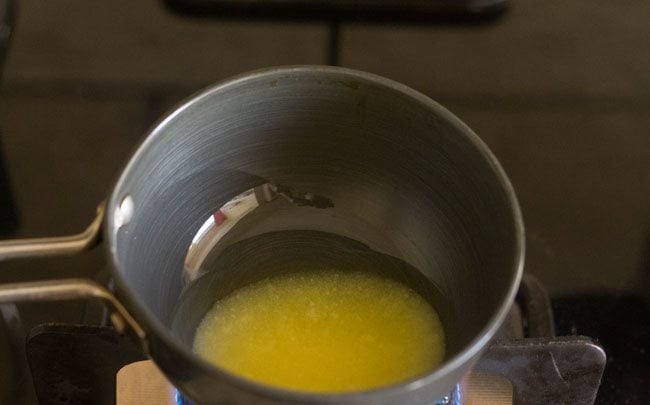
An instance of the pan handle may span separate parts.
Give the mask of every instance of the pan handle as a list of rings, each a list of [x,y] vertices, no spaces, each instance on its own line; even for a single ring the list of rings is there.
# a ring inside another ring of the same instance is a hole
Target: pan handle
[[[55,301],[94,298],[104,302],[111,310],[110,319],[118,332],[125,333],[130,329],[142,344],[146,354],[147,352],[146,341],[146,333],[116,297],[104,287],[94,281],[85,279],[62,279],[56,280],[25,282],[0,285],[0,304],[24,302],[29,301]]]
[[[123,333],[129,331],[133,332],[139,341],[145,353],[149,353],[145,331],[116,297],[103,286],[94,281],[86,279],[63,279],[59,280],[36,281],[13,283],[0,285],[0,304],[34,301],[54,301],[97,298],[110,308],[110,319],[118,332]],[[9,259],[43,257],[71,255],[89,250],[98,245],[105,213],[105,203],[103,202],[98,206],[96,216],[87,229],[77,235],[43,238],[21,239],[5,241],[0,241],[0,262]]]
[[[105,202],[101,202],[97,209],[96,217],[87,228],[87,229],[80,233],[75,235],[54,237],[23,239],[0,241],[0,262],[8,259],[21,258],[46,257],[56,256],[73,255],[91,249],[99,243],[103,221],[105,213]]]

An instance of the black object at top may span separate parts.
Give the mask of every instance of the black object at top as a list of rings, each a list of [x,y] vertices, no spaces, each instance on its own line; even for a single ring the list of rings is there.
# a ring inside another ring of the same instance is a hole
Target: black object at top
[[[503,15],[509,5],[509,0],[163,0],[168,7],[181,14],[199,17],[230,18],[258,18],[262,19],[344,21],[387,22],[455,23],[470,23],[489,22]]]

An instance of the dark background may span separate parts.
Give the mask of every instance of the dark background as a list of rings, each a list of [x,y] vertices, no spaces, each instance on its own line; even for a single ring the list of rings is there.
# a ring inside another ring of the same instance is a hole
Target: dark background
[[[515,186],[523,211],[527,230],[527,270],[543,281],[557,304],[561,332],[591,334],[612,351],[610,369],[635,372],[631,385],[648,385],[649,354],[650,240],[650,2],[643,0],[618,1],[592,0],[516,0],[505,17],[491,24],[472,26],[342,24],[340,64],[382,75],[402,82],[434,98],[457,115],[482,137],[501,161]],[[19,2],[18,17],[0,94],[0,142],[21,225],[11,236],[42,236],[76,232],[88,225],[97,204],[108,194],[113,180],[146,129],[171,106],[208,84],[251,69],[286,64],[322,64],[327,62],[328,33],[326,24],[228,20],[188,19],[173,15],[158,1],[27,0]],[[101,249],[76,258],[2,263],[0,282],[67,276],[93,276],[104,267]],[[47,321],[81,322],[84,318],[84,303],[24,305],[24,319],[28,326]],[[628,337],[638,343],[628,345],[620,341]]]

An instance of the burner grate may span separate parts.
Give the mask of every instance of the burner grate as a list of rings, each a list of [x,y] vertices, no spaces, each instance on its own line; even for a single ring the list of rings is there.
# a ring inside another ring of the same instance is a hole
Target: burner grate
[[[527,276],[523,279],[516,302],[506,322],[489,345],[470,375],[460,382],[450,395],[437,401],[436,405],[485,403],[544,404],[555,403],[592,404],[595,400],[605,365],[604,350],[590,338],[582,336],[555,337],[550,301],[542,285],[534,278]],[[135,370],[135,366],[144,367],[144,375],[149,379],[158,369],[148,361],[131,341],[108,327],[48,324],[34,328],[27,341],[27,355],[40,405],[85,404],[111,405],[116,404],[116,376],[128,369]],[[191,405],[180,393],[172,388],[159,373],[164,389],[156,390],[171,404]],[[144,392],[142,383],[137,383],[132,391],[139,396]],[[136,381],[135,377],[127,377],[122,381]],[[154,399],[152,403],[161,404],[160,399]],[[127,389],[120,386],[117,391]]]

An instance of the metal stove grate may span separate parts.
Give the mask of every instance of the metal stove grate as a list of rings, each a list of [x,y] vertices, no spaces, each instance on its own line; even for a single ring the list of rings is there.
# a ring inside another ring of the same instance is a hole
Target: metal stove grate
[[[590,338],[582,336],[555,337],[550,302],[543,286],[534,278],[526,276],[522,282],[517,299],[508,319],[492,341],[470,375],[460,382],[450,395],[436,402],[440,405],[485,403],[546,404],[555,403],[592,404],[596,396],[606,361],[603,349]],[[145,360],[144,356],[127,337],[119,335],[111,327],[79,325],[46,324],[33,329],[27,341],[27,355],[40,405],[83,404],[87,403],[111,405],[116,403],[116,375],[124,366]],[[189,405],[189,401],[171,390],[163,393],[170,403]],[[142,384],[138,383],[133,392],[143,393]],[[157,370],[151,362],[148,370]],[[152,398],[152,403],[161,404],[158,399]],[[134,379],[125,378],[126,384]],[[139,398],[136,403],[144,403]]]

